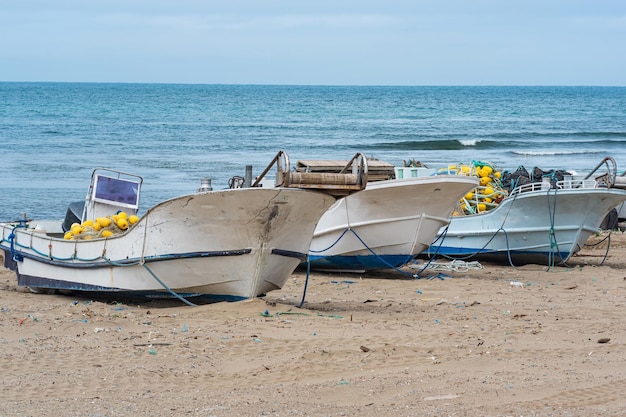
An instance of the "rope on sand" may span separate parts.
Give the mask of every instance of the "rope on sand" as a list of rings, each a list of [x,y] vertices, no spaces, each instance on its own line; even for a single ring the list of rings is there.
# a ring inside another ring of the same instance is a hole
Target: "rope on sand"
[[[423,269],[442,270],[460,272],[465,272],[471,270],[479,270],[484,268],[478,261],[465,261],[456,259],[449,262],[432,262]],[[421,268],[419,265],[409,265],[409,268],[416,269]]]

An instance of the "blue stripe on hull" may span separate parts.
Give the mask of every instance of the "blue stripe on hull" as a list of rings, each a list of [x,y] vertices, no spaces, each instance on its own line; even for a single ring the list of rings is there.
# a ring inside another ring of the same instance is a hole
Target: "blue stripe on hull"
[[[422,253],[431,256],[436,252],[438,256],[445,256],[462,258],[467,260],[474,258],[478,259],[501,260],[508,260],[509,255],[513,261],[514,260],[525,263],[543,263],[547,260],[552,259],[558,262],[565,262],[570,256],[569,252],[530,251],[526,250],[495,251],[476,248],[471,248],[449,247],[443,246],[438,249],[432,246],[429,251]]]
[[[310,267],[314,269],[341,270],[353,270],[357,271],[396,268],[402,267],[416,257],[408,255],[375,255],[337,256],[323,257],[310,255],[309,258]]]

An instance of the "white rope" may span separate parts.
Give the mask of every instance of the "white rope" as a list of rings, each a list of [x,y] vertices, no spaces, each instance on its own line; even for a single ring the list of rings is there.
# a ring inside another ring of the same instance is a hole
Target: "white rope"
[[[441,270],[461,272],[465,272],[471,270],[479,270],[484,268],[478,261],[473,261],[453,260],[449,262],[432,262],[424,269]],[[421,268],[421,266],[413,264],[408,266],[414,269]]]

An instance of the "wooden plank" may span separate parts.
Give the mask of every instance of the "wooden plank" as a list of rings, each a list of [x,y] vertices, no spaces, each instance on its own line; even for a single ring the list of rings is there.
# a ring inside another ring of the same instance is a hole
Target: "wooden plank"
[[[310,172],[323,171],[327,172],[332,171],[338,172],[346,166],[348,162],[347,160],[297,160],[296,171],[308,171]],[[386,170],[394,171],[394,165],[381,160],[368,160],[368,171]]]
[[[295,168],[296,172],[324,172],[329,173],[341,171],[349,162],[346,160],[299,160]],[[368,160],[368,181],[378,181],[391,179],[395,178],[395,166],[387,162],[378,160]]]

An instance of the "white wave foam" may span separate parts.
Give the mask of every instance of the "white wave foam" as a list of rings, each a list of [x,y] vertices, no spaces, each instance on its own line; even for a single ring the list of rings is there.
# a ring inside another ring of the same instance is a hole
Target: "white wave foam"
[[[513,154],[523,156],[548,156],[567,155],[571,155],[588,154],[590,151],[512,151]]]
[[[464,146],[475,146],[482,141],[475,139],[464,139],[462,140],[458,140],[458,142]]]

